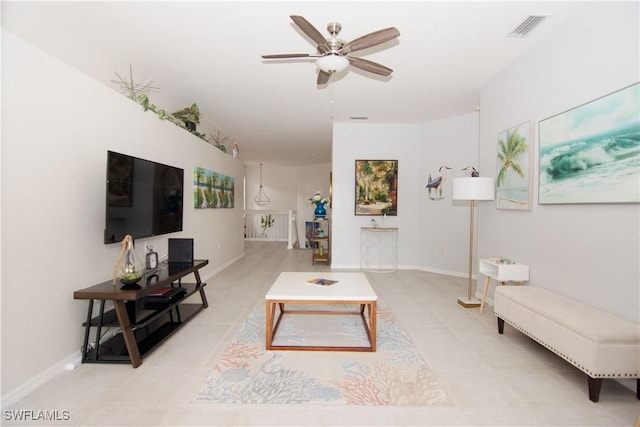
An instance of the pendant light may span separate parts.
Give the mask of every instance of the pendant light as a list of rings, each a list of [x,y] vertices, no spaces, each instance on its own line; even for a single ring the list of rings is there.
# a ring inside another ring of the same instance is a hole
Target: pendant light
[[[265,194],[262,183],[262,168],[263,164],[260,164],[260,184],[259,189],[257,194],[254,198],[254,202],[259,206],[263,206],[270,202],[270,198]]]

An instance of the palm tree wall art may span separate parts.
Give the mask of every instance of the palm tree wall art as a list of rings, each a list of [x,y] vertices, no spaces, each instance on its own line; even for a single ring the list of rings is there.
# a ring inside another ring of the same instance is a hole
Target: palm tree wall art
[[[210,171],[200,167],[194,167],[194,208],[199,209],[226,208],[234,208],[234,178],[216,172]]]
[[[528,121],[498,133],[497,154],[496,206],[498,209],[527,210],[531,208],[531,135],[532,123]]]

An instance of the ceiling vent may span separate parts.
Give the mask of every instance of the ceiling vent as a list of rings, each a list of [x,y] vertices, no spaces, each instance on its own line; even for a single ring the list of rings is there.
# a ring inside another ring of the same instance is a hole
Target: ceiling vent
[[[510,33],[506,37],[518,37],[520,38],[525,37],[535,28],[549,17],[548,15],[533,15],[528,17]]]

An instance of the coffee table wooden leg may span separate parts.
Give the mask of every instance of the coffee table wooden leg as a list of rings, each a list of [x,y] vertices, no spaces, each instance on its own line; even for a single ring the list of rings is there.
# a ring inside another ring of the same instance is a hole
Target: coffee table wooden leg
[[[369,312],[370,332],[371,334],[370,341],[372,349],[372,352],[376,352],[377,338],[377,301],[373,301],[369,306]]]
[[[117,300],[113,301],[115,310],[123,336],[128,353],[133,367],[136,368],[141,365],[142,361],[138,346],[134,336],[124,302]]]
[[[273,335],[273,327],[274,313],[276,305],[270,301],[267,300],[266,303],[265,323],[266,331],[266,348],[267,350],[271,349],[272,345]]]
[[[333,311],[303,310],[285,310],[285,303],[275,300],[265,300],[265,336],[266,341],[265,345],[267,350],[303,350],[326,351],[364,351],[375,352],[377,344],[377,301],[365,302],[366,303],[357,302],[360,306],[360,311],[352,311],[344,314],[360,314],[365,329],[368,335],[370,343],[369,347],[314,346],[294,345],[274,345],[273,341],[276,335],[280,323],[285,313],[302,314],[339,314],[340,312]],[[334,301],[319,301],[320,304],[328,303],[333,305]],[[278,308],[281,312],[277,315]],[[305,303],[300,300],[299,303]]]

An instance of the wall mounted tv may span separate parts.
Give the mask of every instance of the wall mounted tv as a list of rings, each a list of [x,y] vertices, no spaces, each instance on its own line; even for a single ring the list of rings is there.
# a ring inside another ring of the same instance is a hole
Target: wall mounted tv
[[[182,231],[183,227],[183,206],[184,170],[179,168],[119,153],[107,151],[106,208],[104,238],[104,244],[121,242],[125,235],[129,234],[135,239]]]

